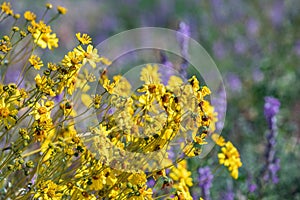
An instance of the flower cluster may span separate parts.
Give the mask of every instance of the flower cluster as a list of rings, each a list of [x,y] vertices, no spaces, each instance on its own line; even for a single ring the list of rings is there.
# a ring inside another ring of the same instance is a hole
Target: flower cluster
[[[278,99],[271,97],[265,97],[264,113],[268,124],[269,129],[269,133],[267,135],[267,143],[265,155],[266,161],[266,163],[264,167],[264,173],[263,177],[265,181],[272,179],[273,184],[278,182],[277,171],[279,170],[280,166],[280,159],[276,157],[275,147],[276,143],[277,129],[276,121],[276,116],[279,111],[280,103]]]
[[[231,176],[235,179],[239,178],[238,177],[238,167],[239,169],[242,165],[242,163],[240,159],[240,155],[238,151],[233,145],[230,141],[225,142],[224,138],[223,137],[213,133],[212,138],[218,146],[221,146],[221,153],[218,154],[219,162],[221,164],[222,164],[227,167],[230,172],[231,172]]]
[[[12,33],[2,36],[0,43],[0,60],[2,80],[6,80],[8,72],[13,71],[16,63],[22,66],[15,83],[0,83],[0,142],[1,146],[0,159],[0,195],[0,199],[100,199],[104,198],[115,199],[150,199],[159,198],[159,195],[176,199],[192,199],[190,189],[193,185],[192,174],[185,158],[201,154],[202,148],[207,142],[207,136],[214,131],[217,120],[217,114],[208,99],[211,92],[207,86],[199,82],[196,76],[187,79],[172,75],[163,81],[157,65],[146,64],[139,72],[142,85],[134,91],[130,80],[121,75],[112,75],[111,68],[112,62],[98,52],[88,34],[76,33],[78,45],[64,55],[59,62],[46,62],[38,53],[43,50],[58,48],[59,40],[49,24],[61,15],[67,12],[66,8],[58,6],[55,14],[46,23],[45,16],[52,8],[52,4],[46,4],[46,9],[41,19],[37,21],[36,13],[26,10],[23,15],[25,25],[17,26],[22,15],[14,14],[10,3],[4,2],[1,6],[0,22],[9,18],[13,20]],[[224,152],[219,155],[220,163],[228,167],[233,177],[238,178],[238,169],[241,165],[238,152],[231,143],[218,142]],[[156,181],[153,187],[146,185],[149,179]],[[128,152],[134,152],[128,156],[123,156]],[[156,155],[150,159],[151,153]],[[90,116],[96,116],[96,121]]]
[[[199,185],[201,189],[202,193],[202,197],[205,199],[209,200],[210,198],[210,191],[209,191],[212,186],[213,175],[209,167],[207,166],[202,168],[199,168],[198,173],[199,171]]]

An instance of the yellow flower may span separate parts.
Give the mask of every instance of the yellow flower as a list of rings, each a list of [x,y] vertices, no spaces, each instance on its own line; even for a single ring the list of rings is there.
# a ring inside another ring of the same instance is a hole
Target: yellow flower
[[[43,62],[41,61],[40,57],[39,57],[36,55],[31,55],[29,59],[30,64],[36,69],[38,70],[43,66]]]
[[[48,68],[52,71],[56,71],[58,68],[57,64],[53,63],[51,63],[51,62],[47,64]]]
[[[92,40],[91,37],[87,34],[82,34],[82,35],[81,37],[81,33],[76,33],[76,36],[79,42],[84,45],[89,44],[93,41]]]
[[[32,12],[30,11],[26,11],[24,14],[24,18],[28,21],[34,21],[36,19],[36,15]]]
[[[48,47],[51,51],[53,48],[54,47],[58,47],[58,43],[59,39],[57,38],[55,33],[50,34],[52,33],[51,27],[46,25],[43,21],[39,21],[38,23],[34,21],[31,21],[31,25],[29,26],[28,27],[28,31],[31,33],[35,43],[37,44],[42,48],[46,48]]]
[[[201,92],[203,96],[204,97],[211,94],[211,93],[210,89],[206,86],[204,86],[201,88]]]
[[[3,120],[4,125],[8,128],[12,125],[11,124],[15,123],[16,119],[14,118],[17,114],[17,110],[13,107],[13,105],[9,103],[5,103],[5,101],[3,97],[1,97],[0,106],[0,124],[1,124]]]
[[[195,93],[196,92],[200,89],[198,78],[197,80],[196,76],[194,76],[188,80],[192,86],[192,87]]]
[[[146,176],[146,174],[142,172],[140,173],[135,173],[131,174],[128,178],[128,182],[129,182],[134,185],[139,185],[137,184],[144,185],[145,185],[146,181],[147,181]]]
[[[84,57],[83,53],[78,51],[70,51],[72,52],[68,52],[68,54],[64,56],[64,60],[63,58],[62,63],[65,67],[74,67],[75,69],[79,69],[82,65],[82,64]]]
[[[62,103],[60,104],[60,108],[62,109],[65,116],[69,116],[74,117],[76,116],[76,111],[75,111],[71,102],[67,101],[68,102]]]
[[[239,153],[238,151],[233,145],[229,140],[225,145],[225,146],[221,148],[222,153],[218,153],[219,163],[224,165],[225,166],[229,168],[227,169],[231,172],[231,176],[235,179],[239,178],[238,177],[238,168],[242,166],[242,162],[241,162]]]
[[[189,191],[189,187],[185,184],[183,183],[185,182],[181,182],[177,185],[175,185],[176,189],[177,189],[175,198],[173,199],[184,200],[191,200],[193,199]]]
[[[103,64],[108,66],[112,64],[112,63],[108,58],[102,57],[101,56],[101,61]]]
[[[92,190],[99,190],[103,189],[104,185],[106,185],[106,178],[103,174],[103,172],[100,173],[92,176],[92,184],[88,187]]]
[[[179,162],[177,167],[174,166],[171,170],[170,175],[169,175],[174,181],[183,182],[188,186],[193,186],[191,175],[191,172],[187,170],[187,164],[186,160],[181,160],[183,161]]]
[[[38,73],[35,78],[36,85],[39,90],[51,96],[55,96],[56,94],[53,90],[54,85],[54,81],[49,77],[43,76],[41,77]]]
[[[66,187],[65,186],[61,186],[56,184],[52,181],[50,180],[46,180],[48,181],[43,181],[40,183],[39,183],[37,187],[38,189],[35,194],[33,198],[40,198],[44,200],[59,200],[62,198],[63,192],[61,191],[65,190]]]
[[[46,6],[47,9],[52,9],[53,5],[51,3],[47,3]]]
[[[34,42],[38,44],[40,47],[44,49],[48,47],[51,50],[58,47],[58,43],[59,39],[57,38],[55,33],[52,34],[48,33],[43,33],[39,30],[37,30],[33,35],[34,39],[35,38]]]
[[[82,53],[84,57],[82,63],[84,65],[87,63],[85,62],[89,62],[89,64],[94,68],[96,68],[96,63],[101,61],[101,59],[98,54],[98,50],[91,45],[89,45],[88,44],[86,52],[81,46],[76,47],[78,48],[74,50],[80,53],[78,54]]]
[[[13,15],[13,9],[12,11],[10,2],[3,2],[1,6],[1,8],[2,12],[7,14],[8,15]]]
[[[140,80],[144,81],[146,84],[150,84],[161,83],[160,74],[158,72],[158,66],[156,65],[151,66],[150,64],[147,64],[146,67],[141,70],[141,73]]]
[[[65,15],[67,13],[67,9],[66,8],[61,6],[57,6],[57,10],[59,13],[60,14]]]
[[[168,81],[168,87],[172,90],[174,90],[178,88],[183,84],[183,80],[179,77],[175,76],[171,76]]]
[[[42,117],[50,118],[50,112],[53,107],[54,107],[54,103],[55,102],[51,101],[44,102],[44,100],[41,100],[41,104],[37,102],[34,106],[34,110],[28,114],[30,115],[34,115],[35,120],[37,120],[41,118]]]
[[[225,144],[225,139],[221,136],[215,133],[213,135],[212,133],[212,137],[211,135],[213,141],[219,146],[224,146]]]
[[[7,53],[12,49],[11,44],[9,40],[7,41],[6,41],[2,39],[1,41],[0,39],[0,51],[4,52],[2,53]]]

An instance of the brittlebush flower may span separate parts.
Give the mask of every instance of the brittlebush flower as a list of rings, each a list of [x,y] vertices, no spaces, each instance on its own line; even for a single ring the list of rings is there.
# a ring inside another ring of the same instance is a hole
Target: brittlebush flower
[[[63,60],[62,61],[63,66],[70,68],[73,67],[71,68],[79,69],[82,65],[82,61],[83,63],[84,56],[82,52],[76,51],[75,50],[73,51],[68,52],[68,54],[64,56]]]
[[[44,49],[48,47],[51,50],[58,47],[58,43],[59,39],[57,38],[55,33],[52,34],[48,33],[41,33],[40,30],[37,30],[36,33],[33,34],[34,39],[35,38],[34,42],[38,44],[40,47]]]
[[[43,66],[43,62],[41,61],[40,57],[39,57],[36,55],[31,55],[29,59],[30,64],[36,69],[38,70]]]
[[[60,14],[65,15],[67,13],[67,9],[66,8],[61,6],[57,6],[57,10],[59,13]]]
[[[83,33],[81,37],[81,33],[76,33],[76,37],[79,42],[84,45],[89,44],[93,41],[92,40],[91,37],[87,34],[84,33],[84,35]]]
[[[55,102],[51,101],[44,102],[42,99],[41,104],[37,102],[34,106],[34,110],[30,113],[28,114],[30,115],[34,115],[35,120],[37,120],[41,118],[42,117],[50,118],[50,112],[54,105],[54,103]]]
[[[13,9],[12,11],[10,2],[3,2],[1,6],[1,8],[2,12],[7,14],[8,15],[13,15]]]
[[[32,32],[32,37],[34,38],[34,42],[43,49],[48,47],[51,51],[54,48],[58,47],[58,43],[59,39],[57,38],[55,33],[52,33],[51,27],[47,25],[42,21],[39,21],[38,23],[34,21],[31,21],[31,25],[29,27],[28,25],[28,30],[31,34]]]
[[[24,18],[28,21],[34,21],[36,19],[36,15],[32,12],[30,11],[26,11],[24,14]]]
[[[2,98],[0,102],[0,124],[4,123],[4,124],[8,129],[11,125],[11,124],[15,123],[16,119],[15,121],[14,115],[15,117],[17,113],[17,111],[13,106],[13,105],[9,103],[5,103],[4,98]]]
[[[59,200],[61,199],[63,194],[62,192],[65,188],[65,186],[58,185],[53,182],[54,181],[48,180],[46,181],[44,181],[37,186],[38,188],[37,192],[35,193],[34,198],[40,198],[44,200]]]
[[[140,79],[146,83],[146,84],[150,84],[159,83],[161,82],[160,75],[158,72],[158,67],[157,65],[153,65],[153,66],[149,64],[144,68],[142,69],[141,74],[141,75]]]
[[[212,133],[212,137],[211,135],[213,141],[219,146],[224,146],[226,144],[225,139],[221,136],[215,133],[213,135]]]
[[[222,152],[218,154],[219,162],[221,164],[222,164],[227,167],[230,172],[231,172],[231,176],[235,179],[239,178],[238,177],[238,168],[242,166],[242,162],[241,162],[239,153],[238,151],[233,145],[229,140],[221,150]]]
[[[52,9],[53,5],[51,3],[47,3],[46,6],[47,9]]]
[[[191,172],[187,170],[187,164],[186,160],[181,160],[183,161],[179,162],[177,167],[174,167],[172,168],[169,176],[175,181],[181,182],[181,181],[185,183],[188,186],[193,186],[191,175],[192,174]]]
[[[82,54],[83,55],[83,59],[82,63],[84,66],[87,62],[94,68],[96,68],[96,63],[97,63],[101,61],[101,59],[98,54],[98,50],[91,45],[88,45],[86,50],[85,50],[80,46],[76,47],[78,48],[73,51],[77,51],[77,52]]]

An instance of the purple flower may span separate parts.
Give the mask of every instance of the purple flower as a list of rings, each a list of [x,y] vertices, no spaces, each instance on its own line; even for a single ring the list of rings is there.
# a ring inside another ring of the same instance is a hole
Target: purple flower
[[[247,46],[245,39],[241,38],[237,38],[234,44],[234,46],[236,53],[240,54],[244,54],[247,50],[248,47]]]
[[[240,92],[242,89],[242,83],[238,75],[234,74],[235,73],[230,73],[227,77],[227,79],[228,85],[231,91],[236,92]]]
[[[222,194],[221,197],[222,195],[221,199],[226,200],[234,200],[234,193],[231,191],[227,191],[227,192]]]
[[[265,156],[266,161],[265,165],[263,169],[263,179],[264,181],[268,181],[272,178],[272,182],[276,184],[279,180],[277,176],[277,173],[280,168],[280,164],[279,166],[280,161],[276,156],[276,148],[275,150],[277,131],[276,118],[276,114],[279,112],[280,104],[279,100],[275,98],[271,97],[265,97],[264,113],[268,124],[269,130],[269,131],[266,137],[267,139],[266,151]]]
[[[227,179],[226,183],[227,181],[227,187],[226,191],[222,192],[221,191],[220,198],[218,199],[227,200],[234,200],[234,197],[235,195],[233,191],[233,186],[232,181],[228,181]]]
[[[213,43],[213,51],[215,56],[219,59],[223,59],[226,55],[227,54],[225,45],[224,44],[222,41],[219,40]]]
[[[254,82],[259,83],[257,82],[261,82],[264,78],[264,75],[262,71],[259,69],[257,68],[253,70],[252,74]]]
[[[180,21],[179,28],[178,32],[182,34],[177,34],[177,39],[180,46],[182,56],[185,58],[189,57],[188,56],[188,46],[190,34],[190,28],[186,23],[182,22],[181,23]]]
[[[271,7],[271,9],[269,11],[269,17],[271,20],[273,25],[276,26],[280,26],[284,18],[284,1],[282,0],[277,0]]]
[[[179,44],[182,57],[181,67],[179,73],[185,78],[187,78],[187,71],[186,71],[188,66],[188,62],[187,60],[189,56],[188,52],[190,35],[190,27],[185,23],[180,21],[179,28],[177,36],[177,40]]]
[[[279,111],[280,103],[278,99],[271,97],[265,97],[264,114],[268,122],[269,126],[271,126],[271,121],[274,116],[275,118],[275,116]]]
[[[267,181],[271,178],[273,183],[275,184],[279,182],[279,177],[278,179],[277,172],[279,171],[280,167],[280,159],[278,158],[276,158],[275,161],[268,166],[268,172],[270,173],[266,173],[263,178],[264,178],[265,181]]]
[[[171,61],[169,61],[165,53],[161,51],[160,54],[160,61],[163,66],[162,65],[159,69],[159,71],[162,75],[163,76],[162,79],[163,84],[167,85],[168,82],[170,77],[173,75],[174,75],[175,69],[174,70],[173,65]]]
[[[257,36],[259,32],[260,26],[259,22],[255,19],[253,18],[251,18],[247,21],[246,26],[247,32],[252,36]]]
[[[198,178],[200,189],[201,187],[201,197],[206,200],[209,200],[210,198],[210,189],[212,185],[213,175],[211,172],[210,168],[207,166],[208,167],[201,168],[200,167],[198,171],[199,173],[199,178]]]
[[[257,186],[254,182],[253,184],[253,178],[254,177],[250,176],[247,178],[247,182],[248,190],[250,193],[253,193],[255,190],[256,192]]]
[[[294,47],[294,50],[295,54],[300,56],[300,40],[296,41],[296,43]]]

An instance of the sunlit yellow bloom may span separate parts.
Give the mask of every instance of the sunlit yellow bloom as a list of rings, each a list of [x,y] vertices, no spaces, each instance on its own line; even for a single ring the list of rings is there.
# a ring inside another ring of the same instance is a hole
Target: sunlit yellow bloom
[[[177,200],[193,200],[193,199],[189,191],[189,187],[183,182],[182,181],[178,183],[180,184],[175,185],[176,189],[177,189],[176,194],[174,199]]]
[[[14,117],[17,115],[17,111],[12,104],[8,103],[5,103],[5,101],[3,97],[2,97],[0,101],[0,125],[3,122],[6,127],[8,128],[12,125],[10,124],[14,124],[16,120]]]
[[[56,71],[58,68],[57,64],[53,63],[51,63],[51,62],[47,64],[48,68],[52,71]]]
[[[30,64],[36,69],[38,70],[43,66],[43,62],[41,61],[40,57],[39,57],[36,55],[31,55],[29,59]]]
[[[13,26],[12,29],[14,32],[17,32],[21,29],[17,26]]]
[[[129,176],[128,179],[129,182],[134,185],[139,185],[137,184],[143,185],[145,184],[147,180],[146,178],[146,174],[141,172],[142,173],[134,173]]]
[[[76,111],[75,111],[71,102],[67,101],[68,102],[62,103],[60,104],[60,108],[62,109],[65,116],[69,116],[74,117],[76,116]]]
[[[197,92],[200,88],[198,78],[197,80],[196,76],[193,76],[193,77],[189,79],[190,84],[191,84],[194,91],[195,92]]]
[[[38,30],[41,32],[39,33],[50,33],[52,32],[51,27],[44,23],[44,21],[40,20],[39,22],[33,21],[31,21],[31,23],[27,28],[29,32],[33,34]]]
[[[140,79],[146,83],[146,84],[150,84],[150,83],[154,84],[157,83],[161,83],[161,81],[160,76],[161,76],[158,72],[158,67],[157,65],[153,65],[153,66],[149,64],[147,64],[146,67],[145,67],[141,70],[141,74]]]
[[[26,11],[24,14],[24,18],[28,21],[32,21],[36,19],[36,15],[32,12],[30,11]]]
[[[2,12],[7,14],[8,15],[13,15],[13,9],[12,11],[10,2],[3,2],[1,6],[1,8]]]
[[[83,53],[78,51],[70,51],[72,52],[68,52],[68,54],[64,56],[64,60],[63,58],[62,63],[64,66],[71,68],[69,67],[74,67],[75,69],[79,69],[82,65],[82,64],[84,57]]]
[[[101,63],[102,63],[107,66],[111,65],[112,63],[108,58],[102,57],[101,58]]]
[[[22,16],[19,14],[14,14],[14,18],[17,19],[18,19]]]
[[[219,163],[224,165],[225,166],[229,168],[227,169],[231,172],[231,176],[235,179],[239,178],[238,177],[238,168],[242,166],[242,162],[241,162],[239,153],[238,151],[233,145],[229,140],[225,145],[225,146],[221,148],[222,153],[218,153]]]
[[[61,14],[63,15],[67,13],[67,9],[66,8],[61,6],[57,6],[57,11]]]
[[[191,175],[191,172],[187,170],[187,164],[186,160],[181,160],[183,161],[179,162],[177,167],[173,166],[175,167],[171,168],[170,177],[171,178],[175,181],[181,182],[182,181],[188,186],[193,186]]]
[[[34,110],[28,114],[30,115],[34,115],[35,120],[37,120],[44,116],[44,117],[49,118],[50,118],[50,112],[53,107],[54,107],[54,103],[55,102],[51,101],[44,102],[44,100],[41,100],[41,104],[37,102],[34,106]]]
[[[59,200],[61,199],[63,194],[62,191],[67,187],[59,185],[58,185],[53,182],[54,181],[48,180],[47,181],[43,181],[38,184],[37,187],[38,189],[35,194],[33,198],[40,198],[44,200]]]
[[[211,94],[211,93],[210,89],[206,86],[204,86],[201,88],[201,92],[203,96],[204,97]]]
[[[83,33],[81,37],[81,33],[76,33],[76,36],[79,42],[84,45],[89,44],[93,41],[92,40],[91,37],[87,34],[84,33],[84,35]]]
[[[35,38],[34,42],[38,44],[43,49],[48,47],[51,51],[54,48],[58,47],[58,43],[59,39],[57,38],[55,33],[52,34],[48,33],[41,33],[40,30],[37,30],[33,35],[34,39]]]
[[[212,140],[219,146],[224,146],[226,142],[225,143],[225,139],[221,136],[215,133],[213,134],[212,135]]]
[[[55,96],[57,94],[53,91],[54,81],[49,77],[43,76],[41,77],[38,73],[35,78],[36,85],[38,89],[47,94],[51,96]]]
[[[171,76],[168,81],[168,88],[172,89],[170,90],[174,90],[178,89],[183,83],[183,80],[179,77],[175,76]]]
[[[52,31],[50,26],[46,25],[43,21],[39,21],[38,23],[34,21],[31,21],[31,25],[29,26],[28,27],[28,31],[33,34],[32,35],[34,39],[34,42],[40,46],[42,48],[46,48],[48,47],[51,51],[55,46],[55,48],[58,47],[58,38],[57,38],[55,33],[51,33]]]
[[[84,65],[85,65],[87,61],[93,68],[96,68],[96,63],[101,61],[101,59],[98,54],[98,50],[91,45],[88,45],[86,51],[80,46],[76,47],[78,48],[74,50],[78,52],[78,53],[82,53],[83,57],[84,57],[82,63]]]
[[[53,5],[51,3],[47,3],[46,6],[47,9],[52,9]]]
[[[7,41],[3,39],[1,40],[0,41],[0,51],[4,52],[2,53],[7,53],[12,49],[10,41]]]

